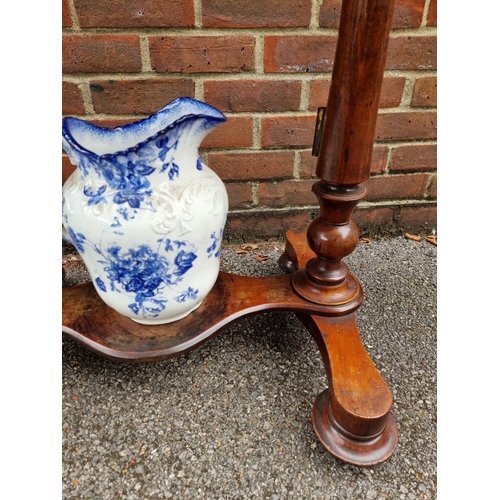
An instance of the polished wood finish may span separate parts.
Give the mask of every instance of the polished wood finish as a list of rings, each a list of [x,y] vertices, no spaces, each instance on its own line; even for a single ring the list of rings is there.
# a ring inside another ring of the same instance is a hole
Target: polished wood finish
[[[390,411],[392,404],[392,397],[388,387],[368,355],[361,341],[355,321],[354,314],[335,318],[325,318],[309,315],[297,314],[299,318],[311,333],[321,352],[329,382],[329,388],[320,394],[314,403],[312,415],[313,426],[320,440],[329,452],[347,462],[363,466],[374,465],[385,461],[395,450],[398,440],[398,435],[394,417]]]
[[[338,40],[324,125],[323,138],[318,159],[316,173],[319,178],[327,182],[343,185],[354,185],[367,181],[369,177],[376,123],[382,82],[394,6],[394,0],[344,0],[342,6]]]
[[[343,315],[343,310],[312,304],[291,292],[291,275],[261,278],[238,276],[221,272],[214,287],[199,307],[185,318],[172,323],[160,325],[142,325],[114,311],[101,300],[91,282],[81,285],[63,289],[63,332],[78,342],[99,354],[112,359],[126,361],[157,361],[169,358],[193,349],[236,320],[245,316],[266,311],[287,310],[306,313],[311,312],[318,315]]]
[[[95,352],[113,359],[139,362],[165,359],[193,349],[239,318],[264,311],[283,310],[293,311],[315,339],[322,356],[328,379],[328,388],[318,396],[312,411],[313,426],[320,440],[329,452],[343,461],[362,466],[375,465],[389,458],[397,447],[398,435],[395,420],[391,412],[392,398],[389,389],[364,348],[356,325],[354,312],[363,302],[363,290],[342,259],[355,250],[359,237],[358,230],[350,216],[367,191],[363,183],[368,181],[379,100],[392,16],[395,0],[343,0],[338,42],[327,108],[325,113],[317,167],[318,182],[312,187],[320,205],[320,216],[307,227],[288,230],[285,251],[279,260],[279,266],[289,274],[277,277],[253,278],[235,276],[221,272],[214,288],[198,309],[182,320],[165,325],[146,326],[140,325],[110,309],[101,301],[91,283],[63,290],[63,332]]]

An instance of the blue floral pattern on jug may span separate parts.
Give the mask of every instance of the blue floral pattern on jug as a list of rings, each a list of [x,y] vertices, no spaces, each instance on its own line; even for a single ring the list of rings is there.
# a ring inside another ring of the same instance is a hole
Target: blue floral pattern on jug
[[[173,287],[182,281],[184,275],[193,267],[193,263],[197,256],[197,248],[193,245],[186,241],[157,240],[160,244],[164,244],[165,254],[156,253],[149,245],[141,245],[137,248],[131,248],[125,251],[117,244],[104,250],[86,240],[84,236],[69,228],[68,231],[74,244],[81,253],[85,252],[84,244],[88,246],[101,257],[98,261],[103,267],[109,286],[109,290],[134,295],[134,301],[127,306],[137,315],[141,315],[145,318],[150,317],[157,317],[159,313],[165,309],[168,299],[156,297],[163,287]],[[196,299],[199,291],[189,287],[174,297],[177,302],[183,302]],[[108,289],[104,280],[99,276],[94,280],[97,286],[102,292],[107,293]]]

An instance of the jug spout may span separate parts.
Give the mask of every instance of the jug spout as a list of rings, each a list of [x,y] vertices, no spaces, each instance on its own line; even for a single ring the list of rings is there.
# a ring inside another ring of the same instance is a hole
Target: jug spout
[[[210,130],[228,119],[219,111],[206,103],[185,97],[176,99],[160,110],[147,118],[133,123],[112,129],[99,127],[88,122],[74,117],[67,117],[62,120],[62,145],[73,163],[77,163],[81,155],[103,157],[110,157],[118,155],[126,155],[136,151],[151,142],[157,142],[166,135],[175,135],[190,134],[194,147],[198,147],[201,142]]]

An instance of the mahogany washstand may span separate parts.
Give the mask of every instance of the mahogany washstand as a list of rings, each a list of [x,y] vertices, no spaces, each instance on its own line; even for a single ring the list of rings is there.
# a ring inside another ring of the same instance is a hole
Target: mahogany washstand
[[[368,191],[364,185],[369,178],[377,114],[394,4],[394,0],[343,0],[338,40],[327,106],[317,132],[319,151],[316,174],[319,179],[312,188],[319,201],[320,215],[306,228],[291,229],[287,234],[285,251],[279,261],[280,267],[290,274],[276,277],[243,277],[221,272],[213,289],[198,309],[182,320],[164,325],[150,326],[140,325],[110,309],[98,296],[92,283],[63,289],[63,333],[96,353],[115,360],[140,362],[164,360],[193,349],[239,318],[265,311],[293,311],[311,334],[320,349],[330,387],[320,394],[313,405],[312,420],[316,434],[329,452],[343,461],[360,466],[370,466],[386,461],[395,450],[398,440],[397,426],[391,411],[392,397],[387,385],[364,349],[355,321],[355,312],[363,302],[363,290],[342,259],[355,250],[359,237],[358,229],[351,219],[352,212]]]

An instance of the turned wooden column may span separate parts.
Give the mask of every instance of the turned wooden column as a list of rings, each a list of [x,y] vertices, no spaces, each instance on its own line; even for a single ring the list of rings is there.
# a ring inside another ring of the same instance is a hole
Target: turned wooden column
[[[306,267],[294,276],[293,285],[296,292],[311,302],[340,307],[346,312],[358,308],[362,301],[362,291],[357,279],[349,273],[348,268],[342,259],[353,252],[359,238],[357,226],[351,219],[352,212],[368,191],[363,184],[369,179],[376,123],[393,10],[394,0],[343,0],[337,48],[325,117],[316,173],[320,180],[312,186],[320,204],[320,216],[311,223],[307,232],[307,242],[316,256],[307,263]]]
[[[312,419],[317,436],[329,452],[347,462],[358,465],[375,465],[389,458],[396,448],[398,440],[397,426],[391,411],[392,397],[389,389],[364,348],[356,324],[354,312],[363,302],[363,290],[342,259],[355,250],[359,237],[358,229],[351,216],[358,203],[366,196],[367,190],[364,184],[369,178],[378,109],[394,5],[394,0],[343,0],[338,42],[327,106],[325,112],[316,173],[320,180],[314,184],[313,191],[319,200],[320,214],[306,229],[307,249],[303,230],[295,229],[288,232],[285,252],[280,259],[280,266],[288,272],[293,272],[292,285],[296,293],[312,304],[328,306],[332,312],[329,318],[305,314],[296,314],[313,336],[321,352],[328,379],[329,388],[319,395],[313,406]]]

